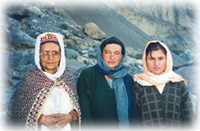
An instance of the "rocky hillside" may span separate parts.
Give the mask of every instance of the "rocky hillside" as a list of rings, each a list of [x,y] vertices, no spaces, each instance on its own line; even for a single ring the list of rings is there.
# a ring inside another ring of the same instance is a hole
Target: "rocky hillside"
[[[24,3],[19,6],[12,5],[6,8],[5,21],[5,26],[4,30],[7,38],[6,45],[6,53],[3,54],[7,61],[6,66],[7,67],[6,72],[7,75],[4,79],[7,84],[6,93],[6,99],[9,98],[13,90],[23,77],[27,70],[34,65],[34,50],[35,40],[38,35],[44,32],[57,32],[63,35],[66,50],[67,62],[67,70],[73,73],[76,79],[83,68],[96,64],[96,56],[95,51],[101,40],[108,36],[116,36],[122,39],[126,43],[127,53],[125,63],[131,75],[142,72],[142,63],[141,58],[143,50],[147,41],[157,39],[164,41],[169,46],[172,51],[174,59],[174,70],[183,76],[187,80],[190,87],[194,88],[195,84],[191,78],[193,78],[192,74],[195,75],[193,69],[195,69],[194,56],[195,43],[193,37],[193,32],[195,23],[194,12],[193,8],[187,5],[181,6],[171,5],[165,8],[163,5],[147,5],[145,6],[132,3],[129,5],[123,4],[114,6],[110,3],[99,3],[99,5],[93,6],[79,6],[68,3],[62,4],[63,5],[49,4],[50,5]]]

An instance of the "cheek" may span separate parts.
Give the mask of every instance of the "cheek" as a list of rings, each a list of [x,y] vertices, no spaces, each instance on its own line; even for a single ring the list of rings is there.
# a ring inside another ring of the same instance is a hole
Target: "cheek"
[[[40,62],[43,66],[45,63],[45,61],[41,58],[40,57]]]
[[[103,54],[102,57],[102,58],[104,61],[108,60],[108,55]]]
[[[152,63],[151,62],[147,60],[146,63],[147,68],[151,68],[152,66],[151,67]]]
[[[163,70],[165,70],[167,66],[166,64],[166,60],[164,63],[163,61]]]
[[[120,63],[120,62],[122,58],[123,57],[119,57],[118,59],[117,57],[117,62]]]

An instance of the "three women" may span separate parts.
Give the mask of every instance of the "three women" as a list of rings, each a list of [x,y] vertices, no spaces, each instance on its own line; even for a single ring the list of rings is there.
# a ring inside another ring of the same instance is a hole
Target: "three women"
[[[81,115],[83,125],[109,125],[124,127],[128,127],[131,125],[140,121],[140,114],[142,117],[142,123],[145,125],[173,125],[191,122],[194,114],[191,102],[191,95],[189,90],[186,86],[186,82],[183,78],[172,71],[172,58],[169,50],[164,43],[157,41],[148,42],[143,55],[143,61],[144,73],[135,75],[134,79],[127,73],[126,69],[123,65],[123,62],[126,52],[123,42],[119,39],[115,37],[110,37],[102,41],[97,50],[97,64],[82,71],[77,83],[78,96],[76,94],[75,84],[72,76],[67,72],[65,72],[65,61],[64,44],[61,35],[54,33],[44,33],[37,37],[35,52],[35,62],[36,66],[27,74],[15,96],[11,110],[11,117],[14,122],[24,125],[28,128],[38,128],[39,125],[42,130],[55,128],[71,129],[71,123],[80,119],[80,113]],[[80,110],[79,108],[78,97],[79,95]]]

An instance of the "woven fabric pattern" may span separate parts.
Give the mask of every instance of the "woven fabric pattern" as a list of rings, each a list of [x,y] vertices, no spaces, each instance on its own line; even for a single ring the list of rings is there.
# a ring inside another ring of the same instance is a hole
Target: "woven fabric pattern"
[[[10,122],[11,122],[16,125],[34,129],[37,128],[37,122],[38,116],[40,113],[41,109],[43,105],[47,99],[50,92],[55,84],[55,81],[50,80],[50,79],[43,74],[37,67],[35,67],[30,70],[22,81],[22,82],[19,88],[14,96],[14,98],[11,102],[10,106],[9,107],[9,112],[8,114],[10,118]],[[72,100],[75,107],[78,113],[80,113],[80,108],[79,108],[77,92],[75,86],[75,82],[73,77],[70,73],[66,72],[64,72],[62,76],[58,79],[57,80],[57,84],[58,84],[63,88],[65,88],[65,90],[69,95]]]

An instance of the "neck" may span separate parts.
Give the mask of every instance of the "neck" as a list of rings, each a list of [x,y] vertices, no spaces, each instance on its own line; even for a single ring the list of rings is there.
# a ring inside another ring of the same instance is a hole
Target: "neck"
[[[106,75],[103,76],[108,80],[112,82],[112,78]]]
[[[44,71],[50,74],[55,74],[57,70],[46,70]]]

